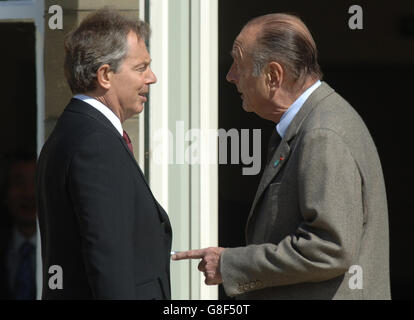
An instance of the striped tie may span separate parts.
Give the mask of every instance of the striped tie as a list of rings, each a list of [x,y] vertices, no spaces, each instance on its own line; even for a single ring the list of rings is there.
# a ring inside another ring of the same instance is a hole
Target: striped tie
[[[130,139],[128,135],[124,129],[123,133],[123,137],[126,143],[132,154],[134,154],[133,149],[133,147]]]

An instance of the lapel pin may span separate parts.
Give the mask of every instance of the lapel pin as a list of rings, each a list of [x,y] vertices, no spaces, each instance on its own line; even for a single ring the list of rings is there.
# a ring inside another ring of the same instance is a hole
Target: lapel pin
[[[274,167],[276,167],[281,163],[279,162],[284,161],[284,157],[279,157],[281,158],[274,163]]]

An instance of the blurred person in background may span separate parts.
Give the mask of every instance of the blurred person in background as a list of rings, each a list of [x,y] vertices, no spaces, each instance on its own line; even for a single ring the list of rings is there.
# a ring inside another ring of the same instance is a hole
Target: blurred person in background
[[[36,296],[35,263],[36,259],[36,217],[35,194],[35,175],[36,161],[34,156],[19,155],[12,158],[7,175],[3,199],[5,211],[1,216],[2,221],[0,235],[0,299],[13,300],[34,300]]]

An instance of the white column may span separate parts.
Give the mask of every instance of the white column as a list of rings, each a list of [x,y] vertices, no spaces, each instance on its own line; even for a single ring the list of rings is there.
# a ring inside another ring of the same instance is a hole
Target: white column
[[[138,162],[141,168],[144,173],[145,167],[145,119],[147,112],[145,106],[143,111],[138,117],[139,124],[138,125],[138,131],[139,129],[138,136],[139,141],[138,144]],[[139,18],[140,20],[148,22],[147,19],[145,12],[146,8],[146,0],[139,0]]]
[[[185,135],[190,126],[189,119],[190,93],[189,89],[190,77],[189,72],[190,68],[189,10],[191,0],[170,1],[169,13],[170,17],[169,24],[169,92],[169,105],[170,109],[169,122],[169,128],[173,135],[173,163],[169,165],[169,213],[174,232],[173,241],[173,250],[181,251],[190,249],[190,211],[191,192],[190,183],[190,166],[185,160],[185,154],[188,144],[185,140]],[[190,261],[171,262],[171,282],[173,299],[191,299],[190,283],[191,265]]]
[[[217,137],[209,135],[210,131],[217,133],[218,119],[218,0],[150,0],[150,23],[152,30],[150,45],[153,70],[158,79],[158,83],[152,86],[150,97],[150,134],[149,138],[150,152],[150,184],[154,194],[169,214],[173,229],[173,250],[179,251],[209,247],[218,245],[218,188]],[[218,286],[207,287],[204,283],[204,276],[196,269],[199,261],[172,261],[171,265],[172,299],[218,299]],[[200,130],[201,136],[199,143],[200,163],[190,164],[183,160],[183,154],[193,142],[183,141],[185,134],[190,129]],[[158,139],[162,129],[169,131],[170,135],[162,144]],[[163,164],[157,163],[156,153],[164,153]],[[177,129],[183,128],[185,133],[181,134]]]
[[[217,134],[218,124],[218,0],[199,0],[200,19],[199,20],[200,25],[199,30],[200,48],[199,52],[200,56],[199,93],[200,100],[199,102],[200,128],[203,133],[212,132]],[[202,134],[201,153],[200,177],[199,186],[200,194],[199,198],[200,204],[199,220],[200,224],[200,247],[203,248],[213,246],[218,246],[218,180],[217,147],[217,136],[209,134]],[[204,283],[204,276],[200,276],[200,299],[218,299],[218,291],[217,286],[206,286]]]
[[[152,69],[158,79],[157,83],[151,86],[150,97],[149,123],[150,123],[149,137],[150,145],[149,155],[150,159],[150,183],[152,190],[158,201],[168,213],[168,158],[170,145],[168,139],[162,139],[162,134],[168,130],[169,102],[169,84],[168,80],[169,72],[169,33],[168,26],[169,18],[168,9],[171,1],[167,0],[150,0],[150,21],[152,32],[150,43],[152,62]]]
[[[44,61],[43,63],[44,55],[44,36],[45,32],[44,27],[44,20],[43,15],[45,11],[44,4],[44,0],[37,0],[35,3],[35,10],[36,50],[36,73],[37,95],[37,154],[39,155],[44,143],[45,135],[45,96]],[[37,223],[36,269],[37,295],[37,299],[40,300],[42,292],[42,282],[43,278],[42,273],[41,244],[38,221]]]

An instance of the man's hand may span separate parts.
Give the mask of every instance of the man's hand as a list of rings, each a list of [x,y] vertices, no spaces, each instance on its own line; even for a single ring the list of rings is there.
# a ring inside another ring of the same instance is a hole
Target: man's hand
[[[172,256],[172,260],[176,261],[186,259],[201,259],[201,260],[198,266],[199,271],[203,272],[205,276],[205,284],[210,285],[217,285],[223,282],[220,271],[220,259],[222,252],[226,249],[217,247],[204,248],[206,249],[193,250],[182,252],[177,253]]]

